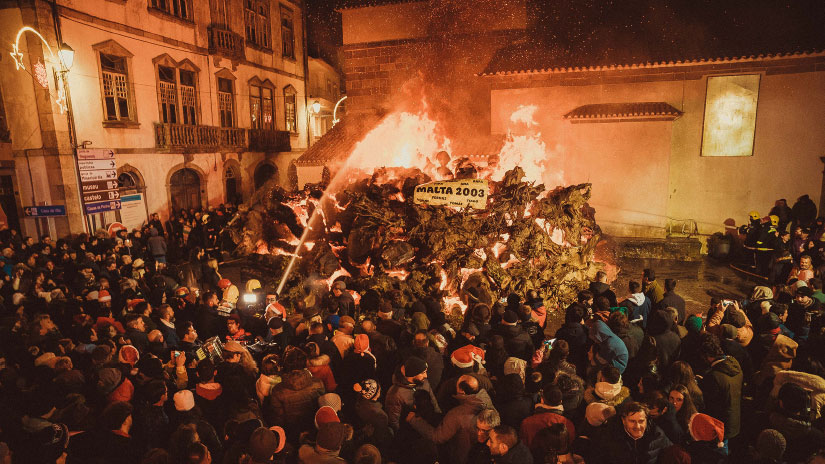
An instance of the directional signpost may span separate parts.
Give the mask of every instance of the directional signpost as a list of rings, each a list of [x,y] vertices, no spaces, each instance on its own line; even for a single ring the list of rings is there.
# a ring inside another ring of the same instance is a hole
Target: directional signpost
[[[48,205],[46,206],[25,206],[23,209],[24,215],[27,217],[43,217],[66,216],[66,209],[64,205]]]
[[[122,209],[118,189],[115,153],[109,149],[78,149],[77,154],[84,210],[86,214],[93,214]]]

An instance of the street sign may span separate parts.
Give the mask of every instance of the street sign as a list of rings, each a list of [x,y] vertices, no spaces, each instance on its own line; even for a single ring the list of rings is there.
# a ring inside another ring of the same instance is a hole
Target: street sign
[[[87,203],[84,205],[86,214],[92,214],[110,211],[121,210],[121,200],[115,200],[113,201],[106,201],[91,203]]]
[[[83,193],[83,202],[87,204],[94,202],[116,200],[120,198],[119,192],[115,191],[100,191],[102,192]]]
[[[23,208],[24,215],[28,217],[43,217],[66,216],[66,209],[64,205],[46,205],[44,206],[27,206]]]
[[[83,182],[81,186],[82,188],[82,192],[85,193],[101,191],[117,189],[118,185],[117,181],[113,180],[103,181]]]
[[[111,170],[116,168],[116,164],[114,158],[109,160],[78,160],[78,166],[81,171],[100,170]]]
[[[114,160],[115,156],[113,150],[109,149],[78,149],[77,152],[78,159],[83,160]]]
[[[80,170],[80,177],[82,182],[98,181],[115,180],[117,175],[115,170],[108,170],[86,171]]]

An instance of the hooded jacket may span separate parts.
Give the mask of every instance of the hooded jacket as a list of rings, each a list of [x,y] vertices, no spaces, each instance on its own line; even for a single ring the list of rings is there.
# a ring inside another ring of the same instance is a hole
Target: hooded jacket
[[[325,391],[323,383],[320,379],[316,378],[305,368],[287,373],[282,378],[282,382],[272,388],[267,406],[270,423],[282,426],[289,425],[304,430],[311,427],[317,407],[317,400]]]
[[[725,356],[714,361],[699,383],[699,387],[702,391],[705,405],[705,413],[724,422],[725,426],[725,438],[734,438],[739,434],[741,422],[741,404],[743,377],[742,370],[735,358],[729,356]]]
[[[598,346],[597,356],[604,362],[613,366],[623,373],[627,366],[628,360],[628,351],[623,341],[611,331],[605,323],[597,319],[590,328],[590,337]]]
[[[643,293],[637,293],[632,295],[620,303],[619,306],[628,308],[628,317],[631,322],[641,319],[640,323],[643,328],[646,328],[649,314],[653,305],[650,299]]]
[[[678,334],[672,330],[674,322],[670,314],[663,310],[655,310],[650,314],[648,326],[648,333],[656,339],[656,344],[660,366],[664,368],[669,367],[678,356],[681,340]]]
[[[388,416],[390,425],[393,429],[398,430],[400,421],[401,414],[405,408],[410,409],[414,403],[414,395],[415,391],[421,389],[429,392],[432,402],[435,407],[437,412],[440,412],[437,400],[430,387],[428,380],[424,379],[421,384],[412,383],[408,382],[406,377],[401,372],[400,365],[396,370],[393,376],[393,384],[388,391],[385,400],[384,408]]]
[[[426,439],[430,440],[437,444],[449,443],[450,462],[456,464],[462,464],[466,462],[469,451],[476,439],[476,415],[491,403],[489,396],[483,389],[474,394],[460,394],[454,395],[459,404],[448,412],[437,427],[433,427],[421,417],[414,417],[409,424]]]
[[[162,235],[159,235],[156,229],[152,228],[150,231],[150,237],[147,243],[149,250],[152,256],[165,256],[167,252],[167,244],[165,240]]]
[[[593,294],[595,299],[596,297],[603,296],[607,298],[611,307],[616,307],[618,306],[616,297],[615,292],[613,292],[608,284],[601,282],[594,281],[589,284],[589,289]]]

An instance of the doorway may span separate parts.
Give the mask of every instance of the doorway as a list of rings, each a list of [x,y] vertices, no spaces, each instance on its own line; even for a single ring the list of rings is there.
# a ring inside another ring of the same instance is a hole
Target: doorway
[[[273,177],[277,179],[278,169],[274,165],[264,162],[258,166],[255,170],[254,175],[254,184],[256,190],[262,187],[264,183],[273,178]]]
[[[201,184],[200,177],[197,172],[192,169],[187,168],[183,168],[173,174],[170,180],[171,208],[175,211],[179,211],[182,209],[188,209],[192,208],[197,209],[202,206],[201,197]]]

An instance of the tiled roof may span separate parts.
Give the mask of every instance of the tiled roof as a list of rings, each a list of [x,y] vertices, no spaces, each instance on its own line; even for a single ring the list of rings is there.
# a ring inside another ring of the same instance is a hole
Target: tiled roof
[[[665,102],[632,102],[630,103],[613,103],[591,104],[578,107],[564,115],[564,119],[574,122],[609,122],[651,120],[672,120],[681,116],[682,112]]]
[[[405,3],[421,2],[426,0],[342,0],[337,8],[339,10],[371,7]]]
[[[547,11],[538,11],[539,23],[529,32],[529,39],[514,42],[497,51],[481,75],[503,75],[521,73],[551,73],[704,64],[801,56],[825,52],[825,2],[804,0],[788,2],[777,2],[770,0],[752,0],[748,2],[730,2],[710,0],[693,0],[686,2],[667,0],[640,0],[636,2],[606,2],[598,8],[589,8],[590,2],[579,2],[575,0],[557,0],[546,4]]]
[[[323,166],[332,161],[344,160],[359,141],[363,139],[366,134],[375,127],[379,120],[377,116],[366,114],[353,114],[344,117],[296,160],[296,166]]]

